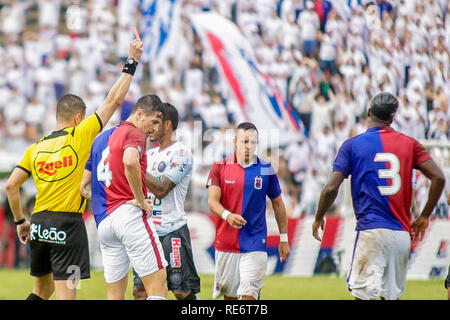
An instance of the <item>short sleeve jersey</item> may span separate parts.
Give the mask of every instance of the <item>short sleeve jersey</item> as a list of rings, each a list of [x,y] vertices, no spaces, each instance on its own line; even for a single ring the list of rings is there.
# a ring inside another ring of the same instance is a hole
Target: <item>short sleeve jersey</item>
[[[220,202],[224,208],[235,214],[241,215],[247,222],[245,226],[240,229],[236,229],[232,227],[224,219],[220,220],[217,229],[215,243],[215,249],[227,252],[241,252],[266,251],[267,230],[266,217],[266,196],[273,200],[282,194],[277,176],[271,164],[258,158],[255,164],[245,168],[238,164],[235,155],[218,162],[214,163],[210,171],[207,182],[207,187],[212,185],[220,187],[222,195]]]
[[[142,188],[143,194],[147,196],[147,190],[145,182],[145,176],[147,164],[146,147],[146,137],[144,132],[135,127],[131,122],[126,121],[122,121],[120,126],[107,130],[94,141],[89,160],[85,169],[91,171],[92,175],[92,194],[93,210],[97,225],[109,214],[126,201],[134,199],[134,195],[126,177],[123,161],[124,150],[129,147],[135,148],[139,151],[140,157],[140,165]]]
[[[188,188],[192,174],[193,161],[191,152],[181,142],[176,142],[161,151],[159,146],[151,149],[147,151],[147,159],[148,163],[147,170],[152,176],[159,180],[164,176],[174,183],[175,187],[162,199],[154,197],[153,213],[152,218],[157,232],[159,236],[163,236],[180,228],[187,223],[187,218],[184,209],[184,204]]]
[[[78,126],[66,128],[53,132],[27,148],[26,152],[17,167],[25,171],[33,177],[37,190],[36,200],[34,212],[52,211],[55,212],[77,212],[81,213],[85,211],[86,202],[79,192],[79,188],[83,174],[84,168],[89,156],[90,149],[95,138],[102,129],[102,123],[98,115],[95,113],[82,121]]]
[[[411,232],[411,216],[410,212],[411,204],[413,179],[412,178],[413,170],[431,157],[421,144],[416,140],[387,127],[372,127],[364,133],[346,140],[340,148],[333,165],[333,171],[341,171],[345,177],[351,176],[351,188],[353,204],[357,221],[356,230],[362,230],[380,228],[396,230],[403,230]]]

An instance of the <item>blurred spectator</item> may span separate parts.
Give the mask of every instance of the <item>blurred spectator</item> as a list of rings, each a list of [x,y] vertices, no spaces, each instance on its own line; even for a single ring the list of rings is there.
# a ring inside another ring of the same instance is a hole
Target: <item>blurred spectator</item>
[[[302,48],[304,56],[312,57],[316,54],[317,46],[317,40],[318,32],[320,32],[320,21],[318,16],[314,9],[314,5],[313,1],[308,0],[306,3],[306,10],[301,12],[298,18],[298,23],[301,29]]]

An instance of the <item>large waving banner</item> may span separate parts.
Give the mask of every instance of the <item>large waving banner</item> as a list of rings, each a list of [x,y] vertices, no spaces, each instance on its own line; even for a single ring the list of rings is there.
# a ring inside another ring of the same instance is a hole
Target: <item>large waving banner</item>
[[[228,85],[239,106],[240,118],[254,123],[260,132],[264,132],[268,140],[260,142],[260,147],[278,147],[294,141],[302,140],[304,132],[303,125],[299,118],[288,104],[270,77],[259,69],[251,46],[247,39],[243,36],[235,24],[229,20],[215,13],[208,12],[194,14],[190,16],[191,21],[203,44],[205,50],[209,50],[215,58],[223,79]]]
[[[145,50],[143,54],[144,61],[151,61],[150,67],[154,68],[164,61],[167,56],[174,56],[176,53],[177,38],[180,36],[181,10],[180,0],[141,0],[140,5],[142,16],[141,28],[142,35],[142,39],[145,44]]]

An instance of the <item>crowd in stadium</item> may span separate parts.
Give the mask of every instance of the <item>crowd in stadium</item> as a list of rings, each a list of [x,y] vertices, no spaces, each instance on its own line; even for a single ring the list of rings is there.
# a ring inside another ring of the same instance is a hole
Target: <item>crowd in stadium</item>
[[[291,217],[314,213],[320,191],[330,170],[336,151],[344,140],[366,130],[366,107],[372,96],[379,91],[389,91],[398,96],[401,104],[394,128],[417,139],[450,140],[450,101],[450,4],[445,1],[425,0],[374,1],[360,1],[248,0],[182,0],[182,41],[176,59],[168,61],[149,76],[149,65],[140,67],[124,104],[123,110],[144,93],[153,92],[178,107],[181,118],[178,136],[194,150],[202,150],[201,154],[194,154],[196,165],[191,185],[191,197],[186,206],[194,210],[207,211],[205,181],[212,161],[217,160],[214,145],[232,145],[232,141],[222,133],[238,124],[227,106],[227,98],[220,93],[220,72],[211,58],[203,54],[201,43],[188,19],[189,13],[213,10],[235,22],[253,47],[261,70],[270,76],[302,120],[305,128],[307,140],[282,147],[277,165],[285,202]],[[27,146],[54,129],[56,101],[66,92],[77,94],[86,102],[88,115],[100,105],[122,67],[139,13],[140,1],[121,0],[83,1],[52,0],[32,1],[9,0],[1,3],[0,11],[0,149],[21,157]],[[194,135],[195,123],[201,123],[203,132],[207,129],[217,129],[211,142]],[[119,111],[108,126],[116,125],[122,117]],[[32,194],[33,187],[24,191]]]

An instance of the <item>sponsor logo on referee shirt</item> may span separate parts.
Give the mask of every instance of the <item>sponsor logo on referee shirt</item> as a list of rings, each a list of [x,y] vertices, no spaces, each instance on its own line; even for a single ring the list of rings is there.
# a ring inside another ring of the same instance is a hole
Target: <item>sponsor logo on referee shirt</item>
[[[42,180],[48,182],[53,182],[61,180],[69,176],[76,169],[78,162],[78,157],[76,153],[72,147],[68,145],[54,152],[40,151],[37,154],[34,160],[34,166],[37,177]]]

